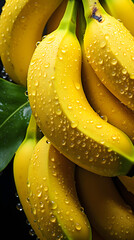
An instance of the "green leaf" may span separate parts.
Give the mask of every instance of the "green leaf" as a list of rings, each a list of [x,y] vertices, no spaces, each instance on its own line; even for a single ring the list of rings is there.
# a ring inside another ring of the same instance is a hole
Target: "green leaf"
[[[7,81],[2,79],[0,79],[0,171],[1,171],[6,167],[13,157],[18,148],[22,142],[25,136],[26,130],[30,119],[31,113],[31,109],[29,104],[28,99],[25,93],[26,89],[23,87]]]

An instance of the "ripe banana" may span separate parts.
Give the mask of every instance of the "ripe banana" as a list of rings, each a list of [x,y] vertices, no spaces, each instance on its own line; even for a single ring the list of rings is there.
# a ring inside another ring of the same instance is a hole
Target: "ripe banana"
[[[15,82],[26,86],[27,72],[29,64],[37,42],[41,40],[43,30],[48,19],[54,11],[59,5],[63,0],[37,0],[39,1],[33,0],[14,0],[12,1],[6,1],[1,15],[0,24],[0,53],[3,64],[5,67],[6,71],[9,75]]]
[[[74,174],[75,166],[72,162],[67,159],[62,155],[48,142],[46,137],[43,137],[38,143],[35,148],[29,166],[28,176],[29,196],[30,201],[33,215],[35,220],[42,234],[41,240],[45,238],[53,240],[58,239],[83,240],[91,240],[91,229],[87,218],[83,211],[78,199],[75,186]]]
[[[103,238],[105,240],[133,240],[134,238],[134,215],[131,209],[124,201],[117,190],[111,178],[106,177],[97,175],[87,171],[83,169],[77,168],[76,175],[76,182],[78,186],[80,197],[86,213],[90,221],[93,226],[99,233]],[[87,192],[87,185],[90,190]]]
[[[107,14],[102,7],[98,1],[90,0],[83,0],[85,16],[87,23],[86,31],[84,37],[84,49],[86,57],[88,64],[92,66],[97,75],[105,86],[109,89],[111,93],[117,97],[120,101],[132,110],[134,110],[134,38],[129,32],[123,25],[123,24],[113,17]]]
[[[122,176],[120,176],[119,179],[126,188],[127,190],[133,194],[134,194],[134,177]]]
[[[31,207],[29,201],[28,188],[27,184],[28,174],[28,170],[29,164],[32,154],[34,148],[37,143],[36,133],[37,129],[35,120],[33,116],[32,116],[28,127],[26,136],[23,142],[20,146],[15,155],[13,168],[15,184],[16,184],[17,192],[27,218],[35,232],[37,236],[41,238],[41,235],[39,230],[38,229],[37,223],[34,222],[34,218],[31,212]]]
[[[114,16],[116,18],[121,20],[126,28],[130,31],[133,36],[134,34],[134,30],[133,26],[134,22],[134,5],[132,1],[130,0],[105,0],[105,5],[107,6],[108,10],[112,16]]]
[[[87,63],[86,59],[83,53],[83,70],[82,68],[83,76],[83,84],[85,93],[89,102],[93,108],[103,119],[107,121],[111,124],[123,131],[131,140],[134,144],[134,127],[133,129],[134,123],[134,112],[132,111],[119,101],[102,83],[97,76],[91,66]]]
[[[109,124],[99,117],[91,107],[88,102],[83,91],[81,80],[81,50],[80,45],[75,35],[76,11],[75,1],[70,0],[63,18],[57,30],[46,36],[36,49],[33,55],[28,72],[28,89],[30,104],[34,115],[38,124],[43,132],[57,149],[61,152],[68,158],[80,166],[99,174],[108,176],[123,175],[127,174],[133,164],[134,158],[134,147],[130,140],[123,132]]]

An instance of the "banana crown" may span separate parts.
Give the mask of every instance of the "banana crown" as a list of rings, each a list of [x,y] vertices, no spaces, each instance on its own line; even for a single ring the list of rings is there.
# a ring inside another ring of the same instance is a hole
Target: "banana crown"
[[[59,151],[60,151],[73,162],[81,166],[98,174],[111,176],[127,174],[134,162],[134,147],[130,140],[123,132],[104,121],[95,113],[85,97],[81,81],[81,48],[75,34],[76,22],[76,1],[69,1],[65,14],[57,30],[46,36],[36,49],[32,58],[28,73],[28,89],[30,102],[33,113],[42,131]]]

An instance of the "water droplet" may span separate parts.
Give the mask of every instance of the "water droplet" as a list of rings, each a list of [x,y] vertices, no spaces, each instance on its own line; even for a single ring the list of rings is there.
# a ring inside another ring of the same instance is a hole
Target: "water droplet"
[[[18,209],[16,210],[22,211],[23,209],[22,205],[20,204],[22,203],[17,203],[16,208]]]
[[[39,198],[42,196],[42,192],[40,191],[37,195],[38,199]]]
[[[122,89],[120,89],[120,93],[123,95],[124,94],[124,90]]]
[[[75,88],[78,90],[80,90],[80,83],[75,83]]]
[[[72,109],[72,105],[70,103],[68,106],[69,111],[70,110]]]
[[[131,79],[134,79],[134,73],[131,73],[130,76]]]
[[[54,223],[56,222],[56,217],[53,215],[51,215],[50,220],[53,224]]]
[[[29,232],[30,236],[32,236],[32,238],[35,234],[34,230],[32,229],[30,229]]]
[[[61,115],[62,112],[60,108],[56,110],[56,114],[59,115]]]
[[[81,225],[78,223],[77,222],[75,227],[77,231],[80,231],[81,229]]]
[[[36,212],[36,208],[33,209],[33,214],[36,215],[37,211]]]
[[[36,88],[39,84],[38,80],[36,80],[35,82],[35,86]]]
[[[51,201],[51,209],[53,210],[57,209],[57,203],[53,201]]]
[[[76,128],[78,125],[79,124],[75,121],[73,121],[72,120],[71,125],[72,128]]]
[[[25,91],[25,96],[29,97],[28,96],[28,90]]]
[[[48,68],[50,65],[51,64],[47,63],[43,66],[46,68]]]
[[[122,69],[122,73],[125,74],[127,73],[127,69],[123,68],[125,69]]]
[[[36,44],[36,48],[40,43],[40,42],[39,40]]]
[[[117,59],[113,58],[111,61],[112,66],[113,65],[116,65],[117,63]]]
[[[104,40],[100,43],[100,47],[103,48],[106,46],[106,41]]]
[[[35,96],[36,95],[36,91],[33,91],[32,94],[32,96]]]
[[[102,63],[103,65],[103,59],[99,59],[98,63],[101,65]]]
[[[97,124],[96,127],[97,129],[101,129],[102,127],[102,125],[101,124]]]

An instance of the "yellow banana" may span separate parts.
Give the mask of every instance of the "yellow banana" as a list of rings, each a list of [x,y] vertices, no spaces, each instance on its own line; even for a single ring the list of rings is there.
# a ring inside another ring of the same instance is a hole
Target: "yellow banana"
[[[132,111],[119,101],[102,83],[97,76],[92,68],[87,62],[85,57],[83,55],[83,70],[82,68],[83,74],[83,84],[86,95],[89,102],[93,108],[103,119],[107,121],[111,124],[123,131],[131,140],[134,144],[134,112]]]
[[[48,142],[46,137],[43,137],[38,143],[35,148],[30,163],[29,168],[28,175],[29,197],[34,218],[37,223],[40,230],[42,234],[41,240],[45,238],[53,240],[59,239],[82,240],[91,240],[91,229],[88,221],[79,202],[76,191],[75,184],[74,174],[75,166],[72,162],[67,159],[62,155]]]
[[[81,50],[80,45],[74,33],[75,31],[76,13],[75,1],[70,1],[64,16],[57,30],[46,36],[36,49],[33,55],[28,72],[28,88],[30,104],[34,115],[38,124],[43,132],[57,149],[72,161],[80,166],[99,174],[108,176],[123,175],[129,172],[134,160],[134,148],[132,143],[126,135],[118,129],[109,124],[99,117],[91,107],[88,102],[83,91],[81,80]]]
[[[13,169],[14,173],[14,177],[18,195],[22,205],[27,218],[35,232],[38,237],[41,237],[40,231],[38,229],[37,223],[34,222],[34,218],[32,213],[31,212],[31,207],[29,201],[28,188],[27,184],[28,174],[28,170],[29,164],[34,148],[37,143],[36,134],[36,123],[34,117],[32,116],[28,127],[26,136],[23,142],[20,146],[15,155]]]
[[[119,177],[119,178],[122,183],[126,188],[127,190],[133,194],[134,194],[134,177],[122,176]]]
[[[133,36],[134,34],[134,26],[133,28],[134,22],[134,2],[133,4],[132,0],[105,0],[105,4],[108,9],[108,10],[112,16],[114,16],[116,18],[121,20],[126,28],[130,31]]]
[[[117,190],[111,178],[106,177],[97,175],[87,171],[83,169],[77,168],[76,177],[76,182],[78,186],[78,189],[83,206],[92,225],[97,230],[104,240],[132,240],[134,239],[134,215],[131,209],[124,201]],[[89,190],[87,190],[87,185]]]
[[[26,85],[27,73],[28,67],[37,42],[41,40],[43,30],[48,19],[54,11],[59,5],[63,0],[37,0],[39,1],[33,0],[14,0],[12,1],[6,1],[1,15],[0,24],[0,53],[3,64],[5,67],[6,71],[13,80],[17,83],[24,85]]]
[[[83,0],[83,3],[85,11],[85,16],[87,23],[86,31],[84,37],[84,48],[86,59],[89,65],[91,65],[95,72],[102,82],[110,91],[114,95],[124,104],[132,110],[134,110],[134,41],[133,37],[129,32],[123,25],[123,24],[113,17],[107,14],[101,6],[98,0],[97,1],[91,0]]]

